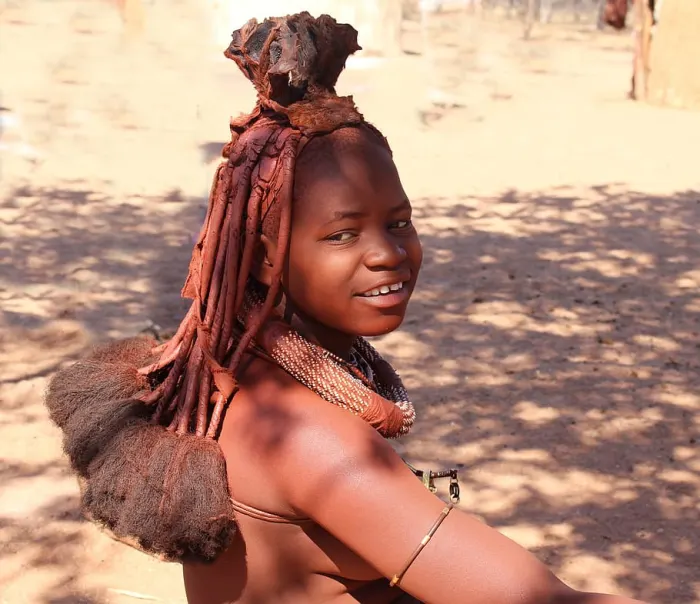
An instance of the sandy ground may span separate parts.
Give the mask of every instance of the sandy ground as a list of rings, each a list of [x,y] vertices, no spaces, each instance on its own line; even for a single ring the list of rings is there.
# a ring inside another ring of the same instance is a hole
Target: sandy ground
[[[558,27],[538,30],[527,44],[508,23],[485,23],[479,34],[477,60],[468,76],[468,107],[420,120],[426,68],[415,54],[383,62],[355,61],[341,80],[340,92],[354,94],[361,109],[388,135],[413,204],[427,254],[423,276],[404,329],[378,342],[404,375],[421,415],[417,429],[400,448],[418,464],[462,467],[463,505],[530,548],[576,587],[627,592],[660,604],[700,603],[700,457],[697,440],[700,432],[700,174],[697,161],[700,115],[635,105],[624,99],[630,66],[629,38]],[[179,567],[160,563],[112,542],[79,517],[76,485],[62,456],[59,432],[48,422],[41,395],[51,374],[99,341],[134,333],[152,323],[172,328],[184,309],[178,294],[214,167],[202,151],[227,138],[229,116],[250,108],[254,96],[240,75],[208,41],[209,22],[191,2],[153,3],[142,40],[124,40],[118,16],[102,3],[29,1],[0,3],[0,102],[22,118],[24,129],[5,132],[0,188],[0,603],[66,603],[184,602]],[[36,152],[15,153],[23,141]]]

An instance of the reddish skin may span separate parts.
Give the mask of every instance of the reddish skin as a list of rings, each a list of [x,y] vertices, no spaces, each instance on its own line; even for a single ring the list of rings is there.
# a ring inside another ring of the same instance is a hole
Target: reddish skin
[[[398,328],[403,320],[410,296],[414,289],[422,261],[422,248],[411,219],[411,207],[389,152],[378,144],[373,134],[353,128],[337,131],[326,140],[309,143],[322,146],[306,150],[313,155],[306,160],[301,156],[302,169],[295,174],[295,197],[290,246],[283,277],[283,286],[287,296],[287,309],[292,311],[302,332],[339,356],[346,356],[356,335],[374,336],[388,333]],[[359,295],[382,285],[404,281],[401,302],[384,308]],[[267,258],[274,257],[275,245],[265,238]],[[261,278],[266,282],[270,264],[266,261]],[[341,141],[339,150],[332,145],[333,139]]]
[[[317,397],[277,367],[255,357],[239,371],[240,390],[227,411],[219,441],[226,458],[231,492],[242,502],[276,514],[312,518],[311,525],[273,524],[239,515],[240,539],[212,565],[185,565],[184,574],[189,604],[391,603],[423,601],[439,604],[632,604],[630,599],[579,593],[567,588],[527,551],[469,515],[454,509],[403,578],[401,589],[389,588],[386,579],[399,570],[438,516],[445,504],[421,485],[386,440],[363,421]],[[413,292],[421,261],[421,248],[413,227],[403,223],[410,219],[410,206],[402,205],[406,197],[388,152],[363,135],[355,147],[336,157],[323,156],[298,172],[290,251],[282,282],[297,326],[328,349],[345,356],[354,335],[374,335],[394,330],[401,324],[409,297],[393,308],[378,308],[354,295],[408,274],[408,292]],[[339,209],[361,212],[362,216],[325,225]],[[271,273],[271,262],[263,260],[256,273],[264,283]],[[274,257],[274,245],[265,239],[267,258]]]

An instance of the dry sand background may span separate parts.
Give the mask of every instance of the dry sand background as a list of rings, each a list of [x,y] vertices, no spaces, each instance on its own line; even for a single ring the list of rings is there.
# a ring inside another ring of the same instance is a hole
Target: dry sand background
[[[405,377],[421,414],[418,428],[400,447],[413,461],[440,467],[462,464],[463,505],[531,549],[577,587],[621,591],[666,604],[700,602],[700,458],[697,441],[700,430],[700,170],[699,165],[700,115],[635,105],[624,99],[630,67],[629,38],[558,27],[537,31],[533,42],[521,42],[512,23],[491,23],[479,30],[477,63],[469,78],[469,106],[425,124],[418,118],[426,74],[418,54],[376,63],[355,62],[341,79],[340,92],[354,94],[361,109],[390,137],[427,251],[424,273],[404,329],[379,342]],[[194,1],[154,2],[148,9],[145,38],[127,43],[122,37],[118,15],[99,1],[0,1],[0,102],[23,117],[23,139],[36,149],[35,157],[2,151],[0,219],[0,603],[127,603],[147,596],[158,602],[183,603],[179,567],[158,563],[110,541],[78,516],[76,486],[61,455],[59,434],[48,421],[40,400],[49,376],[97,341],[131,334],[153,322],[167,328],[176,323],[184,307],[178,295],[214,165],[205,163],[201,145],[226,139],[229,116],[251,107],[253,95],[239,74],[210,42],[210,23]]]

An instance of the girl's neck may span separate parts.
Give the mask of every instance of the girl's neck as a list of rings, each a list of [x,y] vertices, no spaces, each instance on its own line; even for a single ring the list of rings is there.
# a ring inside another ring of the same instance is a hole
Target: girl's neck
[[[293,328],[310,341],[318,345],[344,360],[349,361],[352,348],[357,337],[351,335],[345,334],[329,328],[309,318],[304,318],[298,312],[292,315],[291,325]]]
[[[351,351],[356,339],[356,336],[337,331],[322,324],[298,310],[294,309],[291,304],[282,302],[278,310],[289,324],[305,338],[327,350],[345,361],[349,361]]]
[[[283,294],[279,294],[274,311],[279,316],[283,318],[291,327],[308,340],[332,353],[345,361],[350,361],[350,355],[357,336],[337,331],[322,324],[301,311]],[[267,292],[265,287],[252,280],[249,284],[250,293],[261,300],[265,299]]]

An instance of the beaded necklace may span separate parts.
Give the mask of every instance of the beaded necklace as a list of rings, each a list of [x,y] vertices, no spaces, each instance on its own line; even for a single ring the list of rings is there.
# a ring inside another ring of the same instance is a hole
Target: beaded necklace
[[[350,354],[350,361],[346,361],[327,350],[309,341],[274,313],[262,327],[254,342],[253,351],[266,356],[302,384],[328,402],[364,419],[387,438],[396,438],[408,434],[415,420],[415,411],[401,380],[389,363],[362,337],[356,338]],[[247,296],[243,315],[250,317],[260,310],[260,301],[252,294]]]
[[[274,313],[263,326],[252,345],[252,352],[278,365],[298,381],[327,401],[364,419],[386,438],[394,438],[407,434],[415,421],[415,411],[401,380],[390,364],[362,337],[356,338],[347,361],[308,340]],[[421,471],[406,462],[409,468],[432,492],[436,492],[435,479],[450,478],[449,490],[450,500],[456,504],[460,499],[460,490],[456,469],[441,471]],[[259,311],[262,301],[253,293],[247,293],[244,305],[244,314],[249,317]],[[239,316],[239,322],[244,323],[244,319]]]

